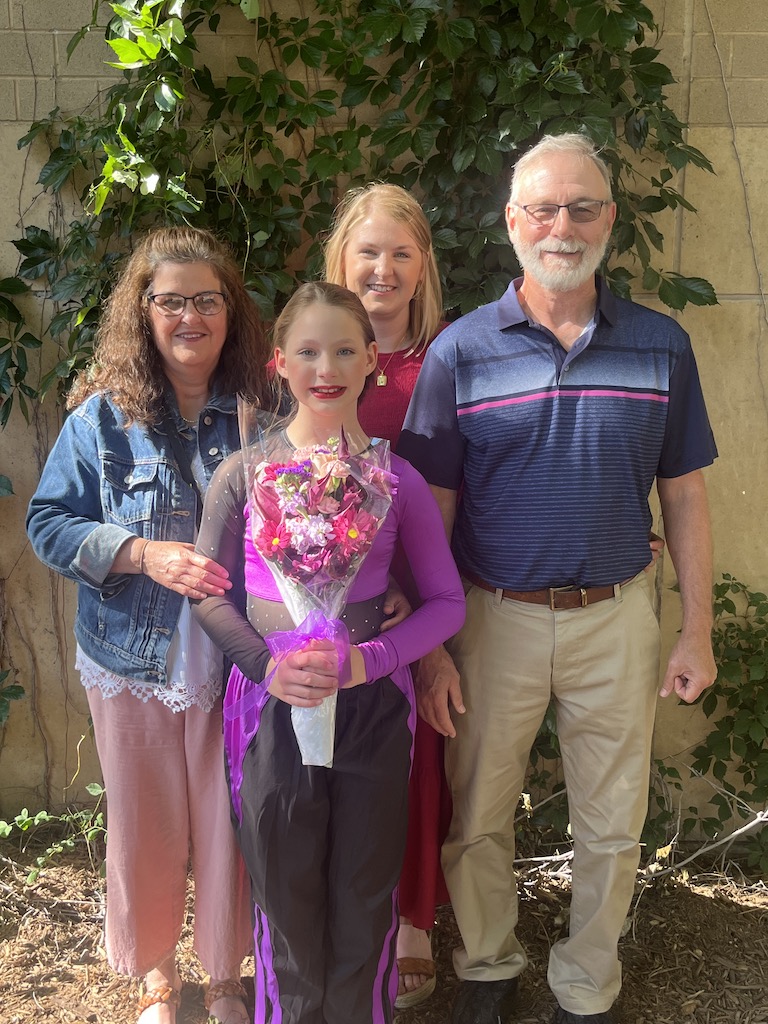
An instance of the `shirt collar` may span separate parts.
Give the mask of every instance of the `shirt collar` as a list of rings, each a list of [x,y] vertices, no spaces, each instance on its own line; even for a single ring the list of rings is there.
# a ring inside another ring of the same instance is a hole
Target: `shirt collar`
[[[505,293],[498,302],[498,313],[499,329],[515,326],[529,321],[521,306],[518,296],[518,290],[522,284],[524,278],[520,277],[513,280],[508,287]],[[596,274],[597,299],[596,322],[602,316],[611,326],[615,325],[617,318],[617,309],[616,298],[611,292],[603,278]]]

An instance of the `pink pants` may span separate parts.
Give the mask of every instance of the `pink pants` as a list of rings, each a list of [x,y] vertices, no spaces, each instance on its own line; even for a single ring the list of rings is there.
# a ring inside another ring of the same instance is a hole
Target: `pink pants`
[[[229,797],[224,771],[221,705],[207,713],[195,707],[176,714],[156,699],[143,702],[127,691],[105,699],[96,688],[87,691],[107,796],[107,882],[106,945],[109,962],[117,972],[137,976],[146,974],[174,953],[184,920],[186,882],[190,858],[195,882],[194,947],[205,970],[214,978],[239,978],[241,962],[252,946],[249,886],[229,816]]]

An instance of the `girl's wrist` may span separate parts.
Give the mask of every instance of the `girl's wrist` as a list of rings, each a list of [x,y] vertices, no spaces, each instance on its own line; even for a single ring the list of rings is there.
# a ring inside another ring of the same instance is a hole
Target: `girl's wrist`
[[[350,659],[351,681],[346,685],[351,686],[361,685],[367,682],[366,669],[362,652],[354,644],[350,649]]]

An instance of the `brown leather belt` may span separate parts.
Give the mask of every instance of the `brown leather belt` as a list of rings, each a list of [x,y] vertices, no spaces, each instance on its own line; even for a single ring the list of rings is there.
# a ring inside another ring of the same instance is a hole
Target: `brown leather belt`
[[[616,591],[614,586],[607,586],[584,588],[549,588],[540,590],[521,592],[494,587],[469,571],[461,570],[463,577],[471,583],[491,593],[496,593],[500,590],[502,598],[506,599],[547,606],[552,610],[563,610],[583,607],[615,597]],[[625,585],[630,580],[624,580],[619,586]]]

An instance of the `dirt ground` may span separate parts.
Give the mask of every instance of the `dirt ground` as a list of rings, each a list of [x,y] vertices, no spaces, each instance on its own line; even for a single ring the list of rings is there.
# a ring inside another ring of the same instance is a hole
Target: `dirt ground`
[[[686,878],[639,886],[621,946],[625,982],[616,1010],[619,1024],[768,1024],[768,886],[763,882],[736,881],[720,875],[696,875]],[[51,1022],[65,1024],[124,1024],[135,1021],[136,983],[113,975],[106,964],[101,937],[105,885],[83,851],[67,854],[29,886],[24,882],[37,850],[21,852],[7,841],[0,843],[0,1021],[4,1024]],[[548,950],[567,928],[568,880],[558,874],[528,873],[521,884],[521,936],[530,958],[514,1020],[517,1024],[550,1024],[554,1003],[545,983]],[[443,907],[433,936],[440,982],[434,995],[420,1008],[398,1015],[398,1024],[447,1024],[456,984],[449,955],[457,937],[451,910]],[[190,948],[190,928],[185,926],[179,966],[185,982],[178,1024],[203,1024],[207,1020],[202,1001],[203,973]]]

